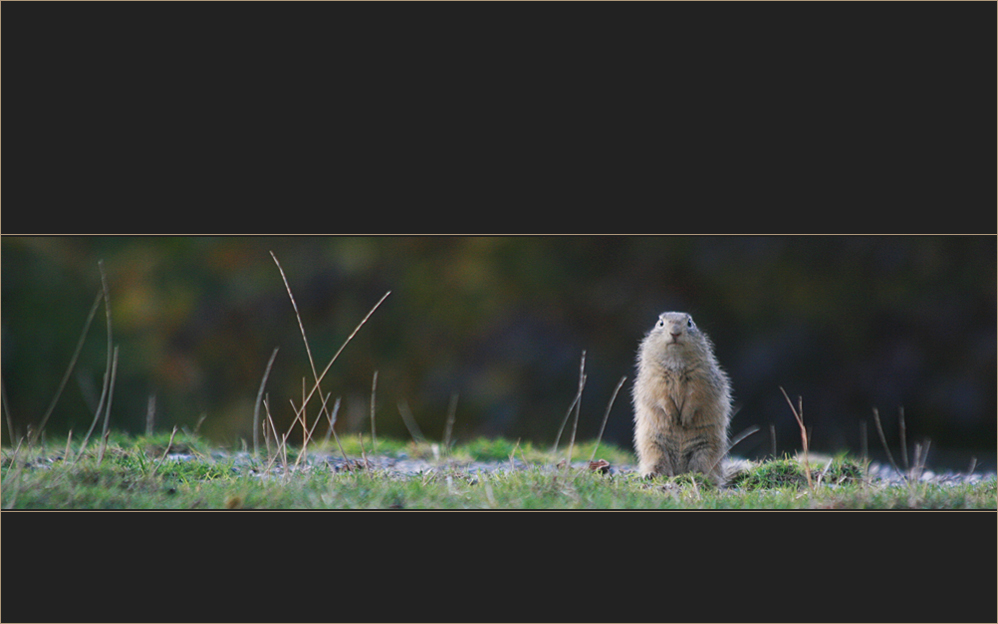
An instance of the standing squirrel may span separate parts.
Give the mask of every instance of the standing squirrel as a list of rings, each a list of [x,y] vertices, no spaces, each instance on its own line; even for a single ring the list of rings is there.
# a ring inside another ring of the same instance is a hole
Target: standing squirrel
[[[690,315],[682,312],[665,312],[660,315],[656,324],[645,336],[640,345],[637,360],[637,375],[632,389],[635,425],[634,441],[639,461],[639,471],[644,476],[662,475],[671,476],[689,472],[703,473],[718,485],[724,485],[725,477],[721,462],[728,449],[728,430],[731,413],[731,391],[728,376],[720,367],[713,352],[713,345],[708,336],[695,325]]]

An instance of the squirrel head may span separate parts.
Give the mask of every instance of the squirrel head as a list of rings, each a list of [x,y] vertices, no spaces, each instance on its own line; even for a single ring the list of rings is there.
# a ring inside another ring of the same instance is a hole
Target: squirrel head
[[[684,368],[696,363],[705,363],[711,361],[713,350],[710,340],[695,324],[690,314],[683,312],[665,312],[660,314],[655,326],[646,335],[639,350],[641,360],[647,363],[652,363],[669,368]]]
[[[674,344],[679,344],[690,340],[691,335],[699,332],[690,314],[682,312],[665,312],[660,314],[657,322],[652,332],[659,334],[663,343],[667,345]]]

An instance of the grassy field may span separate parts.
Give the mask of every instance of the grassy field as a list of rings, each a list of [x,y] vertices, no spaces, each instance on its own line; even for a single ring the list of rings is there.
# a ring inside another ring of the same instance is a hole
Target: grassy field
[[[698,477],[643,479],[633,472],[634,459],[630,452],[601,443],[594,457],[609,463],[601,471],[587,467],[595,442],[574,445],[572,466],[565,466],[566,448],[556,453],[518,442],[479,439],[446,449],[434,444],[380,440],[374,456],[370,438],[342,437],[339,444],[311,444],[305,453],[293,447],[282,453],[221,450],[190,434],[135,437],[112,434],[105,444],[91,444],[82,452],[72,441],[48,442],[30,448],[3,448],[0,469],[0,503],[4,509],[660,509],[994,509],[997,505],[995,479],[953,485],[917,481],[889,483],[867,477],[863,462],[844,456],[810,462],[811,483],[798,459],[788,458],[746,465],[725,489],[717,489]]]

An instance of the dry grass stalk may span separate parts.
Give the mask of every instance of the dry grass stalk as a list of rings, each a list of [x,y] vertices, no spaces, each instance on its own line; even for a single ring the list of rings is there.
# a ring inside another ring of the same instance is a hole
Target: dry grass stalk
[[[96,425],[100,418],[108,394],[113,354],[111,310],[110,311],[109,291],[103,266],[103,261],[99,260],[98,265],[101,277],[104,305],[106,314],[107,334],[107,345],[106,368],[103,380],[102,391],[94,419],[81,445],[77,458],[82,454]]]
[[[868,458],[868,450],[867,427],[866,421],[862,421],[860,424],[860,450],[861,448],[860,456],[861,462],[865,464]]]
[[[448,457],[450,456],[451,439],[453,427],[456,417],[456,412],[458,400],[458,393],[452,394],[448,409],[448,412],[445,427],[443,445],[444,443],[444,450]]]
[[[786,392],[781,385],[780,389],[789,405],[799,426],[801,435],[804,459],[805,475],[808,483],[809,489],[814,490],[809,463],[808,448],[808,434],[802,418],[802,397],[798,397],[798,408],[795,408],[792,402]]]
[[[382,297],[371,309],[350,334],[323,370],[318,376],[316,383],[305,399],[304,404],[307,404],[317,389],[320,382],[325,376],[332,365],[336,361],[343,350],[374,312],[391,293],[391,291],[387,291]]]
[[[68,460],[71,450],[71,445],[73,429],[71,428],[68,433],[66,447],[63,456],[64,461]]]
[[[306,442],[301,452],[298,456],[295,463],[295,467],[299,466],[299,462],[305,457],[305,450],[307,447],[308,442],[310,442],[315,429],[321,420],[321,412],[319,417],[316,419],[311,428],[307,430]],[[326,408],[326,404],[331,393],[327,393],[322,402],[321,411],[325,412]],[[304,416],[302,422],[304,427]]]
[[[39,433],[43,430],[58,401],[73,370],[79,356],[93,320],[100,303],[104,297],[104,292],[102,289],[97,295],[89,313],[76,348],[65,373],[51,402],[41,420],[38,430]],[[13,444],[13,431],[9,413],[5,404],[5,409],[8,415],[8,424]]]
[[[340,451],[345,463],[349,466],[349,459],[342,446],[334,428],[337,414],[339,410],[342,398],[338,397],[334,404],[334,406],[331,414],[327,413],[327,418],[329,425],[325,439],[327,444],[331,433],[334,439],[336,444]],[[331,393],[326,395],[326,402],[331,394]]]
[[[377,452],[377,443],[375,421],[376,390],[378,374],[376,369],[373,374],[372,381],[370,408],[371,433],[372,439],[372,452],[376,454]]]
[[[363,442],[363,435],[361,432],[359,435],[359,443],[361,450],[361,454],[365,470],[370,470],[370,463],[366,455],[366,451]]]
[[[163,461],[164,461],[172,448],[172,444],[176,433],[177,433],[178,427],[174,426],[170,437],[167,445],[161,457],[157,461],[154,466],[151,475],[155,475]]]
[[[972,456],[970,464],[967,471],[967,475],[968,477],[973,474],[974,470],[975,470],[977,461],[976,456]]]
[[[717,464],[721,462],[735,446],[748,437],[759,431],[759,427],[754,425],[747,428],[734,437],[728,444],[724,453],[711,465],[707,471],[708,474],[713,471]]]
[[[101,444],[98,459],[98,467],[102,462],[110,432],[109,429],[109,416],[111,409],[114,385],[115,382],[119,351],[117,346],[114,346],[111,375],[111,381],[109,386],[108,401],[104,413],[104,420],[102,428],[102,433]]]
[[[613,393],[606,409],[593,451],[589,460],[590,462],[594,461],[608,418],[616,397],[623,384],[626,382],[627,377],[623,376],[618,383]]]
[[[21,480],[21,475],[23,471],[23,465],[18,463],[18,454],[25,437],[20,437],[17,441],[10,457],[10,466],[11,468],[8,472],[7,476],[0,485],[0,490],[7,490],[10,486],[11,480],[14,479],[14,488],[7,509],[13,509],[20,488]]]
[[[0,376],[0,403],[3,409],[11,442],[11,445],[15,445],[15,434],[11,415],[8,403],[4,384]]]
[[[426,441],[417,423],[406,401],[403,400],[398,403],[399,412],[411,436],[416,443],[422,443]]]
[[[270,425],[270,435],[273,435],[276,448],[272,455],[270,451],[269,436],[267,436],[268,462],[262,473],[267,474],[281,453],[281,446],[274,422],[269,409],[269,396],[265,396],[263,403],[266,415],[266,423]]]
[[[145,430],[145,435],[148,437],[152,436],[154,430],[154,426],[156,402],[156,395],[151,393],[148,398],[147,405],[146,423]]]
[[[898,467],[894,460],[887,443],[879,417],[879,413],[877,408],[873,408],[874,419],[878,434],[890,463],[899,476],[906,479],[906,477]]]
[[[269,252],[278,268],[292,304],[302,335],[311,369],[318,385],[318,377],[311,352],[301,318],[289,284],[282,268],[273,251]]]
[[[336,417],[340,404],[342,398],[338,397],[334,404],[333,411],[331,415],[327,413],[327,419],[329,423],[329,428],[328,428],[324,439],[324,443],[328,443],[329,439],[333,433],[333,427],[336,421]]]
[[[311,392],[304,396],[301,409],[303,432],[303,446],[302,453],[307,453],[308,435],[308,429],[305,417],[305,412],[308,403],[315,391],[319,390],[321,398],[322,394],[320,387],[321,381],[335,360],[361,327],[390,293],[390,290],[386,293],[357,326],[329,362],[321,375],[317,373],[302,321],[288,281],[282,268],[274,253],[269,251],[280,272],[293,306],[300,329],[315,382]],[[316,419],[321,419],[321,412]]]
[[[264,434],[264,438],[266,445],[267,449],[267,453],[268,459],[271,455],[270,444],[270,435],[269,430],[265,423],[260,424]],[[263,398],[263,404],[266,406],[269,401],[269,394]]]
[[[258,441],[260,425],[259,414],[259,410],[266,383],[278,351],[280,347],[275,347],[269,360],[259,387],[254,409],[253,432],[253,454],[256,458],[258,451]],[[268,454],[269,452],[269,444],[268,446]]]
[[[515,453],[520,443],[520,438],[518,438],[512,450],[508,457],[510,465],[510,470],[512,471],[516,470],[513,462]]]
[[[925,439],[924,447],[916,442],[915,447],[915,453],[914,464],[909,474],[910,481],[918,481],[924,473],[927,459],[928,451],[931,444],[931,440]]]
[[[899,407],[899,432],[901,448],[902,461],[905,467],[906,472],[911,473],[911,468],[909,464],[906,446],[906,430],[903,406]],[[917,462],[917,455],[916,457],[916,464]]]
[[[206,419],[208,415],[208,412],[202,412],[198,420],[195,425],[193,432],[193,436],[197,436],[200,428],[203,423]]]
[[[585,356],[585,351],[583,351],[581,358],[579,379],[578,390],[559,428],[552,450],[552,454],[556,453],[564,428],[573,410],[573,408],[577,410],[580,404],[582,394],[586,379],[584,372]]]

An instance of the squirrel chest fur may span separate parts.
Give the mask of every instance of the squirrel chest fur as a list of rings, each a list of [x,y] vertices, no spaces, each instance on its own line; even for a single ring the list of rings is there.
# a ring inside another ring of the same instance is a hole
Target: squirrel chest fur
[[[690,315],[682,312],[664,312],[641,342],[637,359],[637,375],[632,389],[635,424],[634,442],[639,461],[639,470],[643,476],[664,475],[670,476],[690,472],[703,473],[720,486],[725,481],[722,460],[728,449],[728,429],[731,412],[731,392],[729,379],[717,362],[711,341],[694,323]]]

